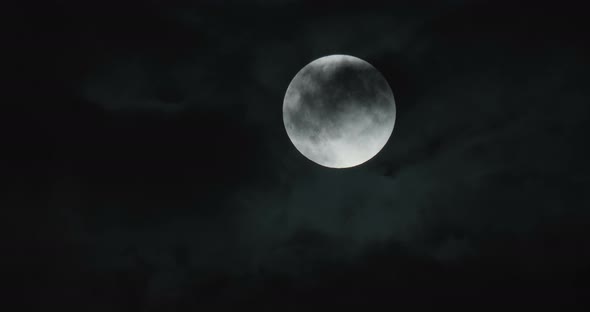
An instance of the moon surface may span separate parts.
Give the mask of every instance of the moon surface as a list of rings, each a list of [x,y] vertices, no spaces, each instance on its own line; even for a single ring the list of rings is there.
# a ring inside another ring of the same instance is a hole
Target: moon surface
[[[315,163],[329,168],[345,168],[357,166],[371,159],[384,147],[392,133],[396,117],[396,108],[393,94],[385,78],[369,63],[356,57],[345,55],[330,55],[315,60],[304,67],[296,74],[287,89],[283,104],[283,120],[288,136],[298,151]]]

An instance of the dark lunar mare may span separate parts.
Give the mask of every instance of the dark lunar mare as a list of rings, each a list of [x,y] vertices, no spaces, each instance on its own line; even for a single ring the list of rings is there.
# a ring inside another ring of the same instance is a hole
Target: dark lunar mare
[[[395,110],[390,101],[392,97],[387,82],[374,67],[367,63],[348,59],[344,59],[338,65],[318,70],[317,66],[306,66],[298,74],[299,79],[294,79],[292,89],[298,91],[300,97],[298,110],[289,115],[293,128],[306,133],[313,139],[318,139],[317,135],[323,129],[331,129],[345,117],[351,114],[356,114],[360,111],[374,119],[374,124],[383,124]]]

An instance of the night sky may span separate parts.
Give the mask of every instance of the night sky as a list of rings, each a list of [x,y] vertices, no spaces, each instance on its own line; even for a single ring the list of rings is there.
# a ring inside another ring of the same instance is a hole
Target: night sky
[[[26,295],[20,304],[38,312],[67,307],[79,311],[204,311],[250,307],[262,311],[297,311],[358,304],[361,311],[453,307],[466,306],[477,311],[495,306],[507,308],[558,304],[558,312],[590,302],[590,150],[587,137],[590,131],[588,12],[565,1],[389,1],[388,5],[375,1],[199,1],[195,0],[95,1],[54,0],[40,4],[27,1],[0,10],[9,35],[4,38],[4,107],[9,108],[2,154],[8,165],[3,175],[9,178],[1,204],[9,232],[2,257],[21,288]],[[311,162],[297,151],[286,134],[282,117],[283,96],[293,76],[310,61],[331,54],[349,54],[368,61],[383,74],[394,93],[398,114],[392,138],[378,155],[356,168],[330,169]]]

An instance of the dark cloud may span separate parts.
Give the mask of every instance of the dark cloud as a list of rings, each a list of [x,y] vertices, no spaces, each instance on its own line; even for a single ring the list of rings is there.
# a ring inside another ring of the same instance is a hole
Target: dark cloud
[[[14,77],[26,87],[10,90],[23,105],[28,129],[14,123],[24,139],[11,141],[11,151],[27,149],[23,157],[14,157],[13,207],[20,207],[13,219],[30,225],[11,246],[28,261],[22,261],[44,277],[34,283],[43,287],[38,303],[49,305],[84,297],[72,307],[129,311],[185,310],[208,305],[300,306],[315,302],[417,304],[422,307],[461,303],[467,289],[477,299],[576,302],[588,277],[588,147],[588,49],[581,14],[566,5],[503,5],[486,1],[420,2],[370,6],[320,5],[305,1],[261,1],[251,5],[226,2],[155,1],[123,4],[107,1],[100,4],[55,4],[55,20],[33,19],[43,34],[22,39],[30,48]],[[382,73],[393,89],[398,113],[393,135],[382,152],[361,167],[344,170],[327,170],[308,161],[290,144],[282,122],[282,101],[289,82],[304,65],[321,56],[334,53],[354,55],[368,61]]]

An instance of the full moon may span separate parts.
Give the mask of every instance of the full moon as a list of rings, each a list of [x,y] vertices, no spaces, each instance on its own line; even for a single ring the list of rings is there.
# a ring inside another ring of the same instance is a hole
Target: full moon
[[[297,150],[310,160],[322,166],[333,168],[345,168],[357,166],[371,159],[384,147],[392,133],[396,117],[396,108],[393,94],[385,78],[369,63],[356,57],[345,55],[331,55],[317,59],[303,67],[295,76],[287,88],[283,104],[283,119],[287,134]]]

